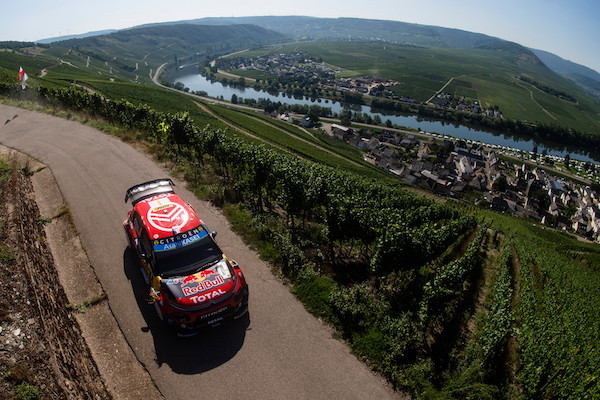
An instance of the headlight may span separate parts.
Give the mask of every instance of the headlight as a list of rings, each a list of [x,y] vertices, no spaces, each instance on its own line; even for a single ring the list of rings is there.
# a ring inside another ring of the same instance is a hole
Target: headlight
[[[231,272],[228,265],[226,260],[224,259],[217,264],[215,269],[217,273],[219,273],[223,278],[224,279],[230,279],[231,277]]]

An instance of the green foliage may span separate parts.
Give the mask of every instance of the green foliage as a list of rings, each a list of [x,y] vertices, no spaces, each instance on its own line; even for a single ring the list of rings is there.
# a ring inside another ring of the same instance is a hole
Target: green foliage
[[[494,399],[499,397],[501,387],[505,385],[505,380],[503,376],[507,342],[513,331],[514,316],[511,307],[513,297],[512,278],[510,271],[512,260],[512,240],[505,240],[501,255],[496,263],[496,272],[494,281],[489,290],[486,303],[489,303],[489,308],[480,311],[477,317],[477,326],[472,339],[467,344],[463,355],[458,362],[457,368],[451,372],[451,376],[439,392],[433,391],[439,395],[443,394],[457,398],[466,398],[470,397]]]
[[[582,398],[596,398],[600,393],[600,382],[599,378],[600,352],[596,343],[600,335],[600,307],[597,301],[591,301],[600,295],[600,275],[595,271],[590,271],[574,260],[536,240],[520,240],[515,243],[520,262],[520,303],[517,310],[519,351],[520,360],[517,378],[527,398],[546,398],[550,397],[559,399]]]
[[[0,67],[7,69],[10,73],[10,79],[16,83],[20,66],[21,66],[31,79],[40,73],[41,69],[49,67],[55,63],[51,58],[42,55],[40,56],[33,57],[15,52],[11,51],[4,51],[0,50]]]
[[[307,309],[310,312],[314,315],[319,316],[327,320],[331,320],[332,316],[332,311],[329,303],[331,294],[334,287],[334,282],[331,278],[319,276],[315,276],[310,279],[302,281],[295,286],[294,287],[294,294],[300,299]]]
[[[373,326],[379,319],[384,317],[389,308],[385,302],[379,301],[367,283],[362,283],[351,287],[337,286],[332,292],[330,299],[332,308],[336,316],[347,331],[361,330]]]
[[[20,400],[35,400],[39,398],[41,394],[39,390],[34,386],[28,383],[22,383],[16,387],[14,391],[16,398]]]
[[[0,261],[5,262],[14,261],[16,258],[15,251],[13,250],[5,244],[4,243],[0,243]]]
[[[461,258],[444,265],[439,268],[435,271],[432,279],[426,283],[423,289],[423,297],[420,304],[419,315],[420,320],[428,325],[434,322],[444,321],[457,309],[459,301],[464,290],[464,285],[468,280],[469,276],[479,264],[480,260],[479,252],[486,234],[486,228],[484,225],[479,231],[465,253]]]
[[[303,140],[298,140],[293,133],[287,133],[280,128],[262,122],[253,116],[248,116],[232,110],[216,106],[210,106],[211,110],[221,117],[235,125],[256,136],[261,138],[274,145],[294,152],[303,158],[314,161],[323,163],[330,166],[342,168],[347,171],[350,171],[371,176],[380,174],[378,170],[376,173],[373,168],[365,163],[359,158],[352,160],[342,157],[322,148],[322,145],[315,146],[310,144]]]

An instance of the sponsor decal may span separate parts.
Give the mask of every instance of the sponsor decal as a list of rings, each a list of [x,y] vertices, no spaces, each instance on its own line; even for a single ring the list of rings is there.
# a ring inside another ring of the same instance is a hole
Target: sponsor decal
[[[219,317],[209,321],[208,320],[207,324],[210,325],[214,324],[223,320],[224,319],[223,317]]]
[[[198,282],[202,282],[205,278],[215,273],[213,270],[209,269],[208,270],[204,270],[198,273],[189,276],[183,279],[182,283],[182,287],[187,285],[190,283]]]
[[[153,242],[154,251],[159,252],[172,250],[186,246],[196,242],[208,235],[208,234],[202,227],[198,227],[182,233],[177,234],[173,236],[161,239],[155,239]]]
[[[150,208],[147,214],[147,219],[150,224],[157,229],[166,232],[177,231],[183,227],[189,221],[189,215],[186,209],[181,204],[173,203],[167,198],[166,198],[149,201]]]
[[[228,310],[228,307],[222,307],[222,308],[204,315],[200,316],[200,319],[204,319],[215,316]]]
[[[158,199],[150,201],[149,200],[149,205],[153,212],[155,212],[168,208],[174,204],[167,198],[160,198],[162,199]]]
[[[201,295],[197,295],[190,298],[194,303],[195,304],[199,304],[205,302],[209,300],[213,300],[227,293],[227,292],[222,289],[219,288],[206,293],[204,293]]]
[[[217,276],[215,280],[207,280],[198,282],[197,286],[193,287],[182,287],[183,294],[187,297],[212,288],[217,287],[225,283],[223,278],[221,276]]]

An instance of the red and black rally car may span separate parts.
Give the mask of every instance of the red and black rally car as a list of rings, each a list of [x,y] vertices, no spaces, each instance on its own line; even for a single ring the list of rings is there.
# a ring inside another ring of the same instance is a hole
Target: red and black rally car
[[[228,317],[240,318],[248,311],[248,288],[242,271],[237,263],[225,256],[214,240],[216,232],[210,232],[190,204],[185,203],[173,190],[174,183],[169,179],[159,179],[136,185],[127,190],[124,202],[131,201],[133,207],[123,224],[131,250],[136,254],[140,262],[143,275],[150,288],[150,301],[154,303],[158,316],[170,326],[175,327],[180,335],[190,335],[196,333],[201,327],[218,325]]]

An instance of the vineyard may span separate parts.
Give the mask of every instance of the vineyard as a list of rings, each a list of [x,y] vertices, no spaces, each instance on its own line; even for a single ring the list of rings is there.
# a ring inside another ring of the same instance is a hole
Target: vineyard
[[[206,124],[206,114],[192,103],[188,112],[157,111],[158,107],[91,94],[75,88],[63,89],[39,86],[29,99],[41,102],[47,107],[85,113],[121,127],[156,150],[160,158],[171,160],[193,188],[222,208],[232,224],[264,258],[273,264],[308,310],[336,328],[357,355],[396,386],[418,398],[598,398],[600,394],[599,311],[600,280],[596,245],[580,245],[571,239],[528,227],[509,218],[432,200],[350,171],[348,158],[332,157],[328,165],[311,161],[316,148],[296,148],[293,155]],[[273,124],[270,128],[256,119],[224,108],[209,108],[233,124],[289,149],[286,136]],[[0,89],[3,96],[22,96],[12,85],[4,84]]]

